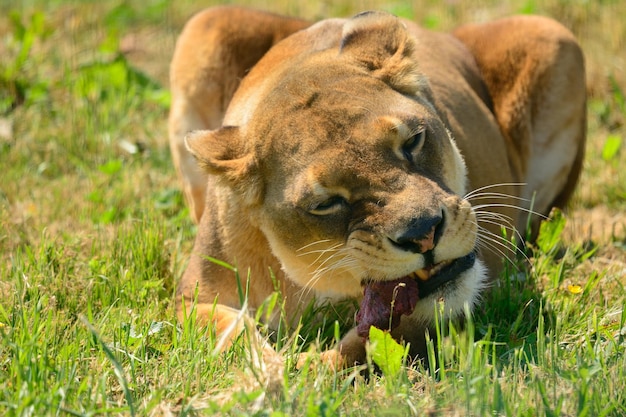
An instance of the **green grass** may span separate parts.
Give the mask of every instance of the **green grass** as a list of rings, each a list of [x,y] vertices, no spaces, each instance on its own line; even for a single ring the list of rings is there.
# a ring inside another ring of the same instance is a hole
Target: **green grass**
[[[254,2],[257,7],[313,18],[354,13],[363,8],[384,8],[436,29],[446,30],[461,22],[523,11],[552,15],[573,29],[586,50],[589,79],[589,142],[585,170],[562,235],[554,228],[545,232],[537,247],[527,249],[535,269],[512,269],[484,301],[463,329],[442,321],[438,330],[446,337],[429,351],[442,367],[400,366],[402,355],[389,353],[386,375],[364,378],[358,368],[335,373],[313,361],[314,367],[298,372],[293,367],[299,351],[310,347],[302,341],[331,340],[345,322],[306,323],[299,336],[279,336],[288,363],[285,379],[271,390],[258,385],[244,352],[244,340],[224,354],[214,354],[215,341],[210,331],[196,328],[191,321],[177,324],[173,310],[173,294],[196,234],[177,184],[168,149],[166,122],[168,107],[167,69],[175,39],[186,19],[201,6],[191,1],[62,1],[24,0],[0,6],[0,416],[76,415],[256,415],[263,416],[404,415],[626,416],[626,225],[625,78],[626,6],[619,1],[585,2],[579,1],[365,2],[359,7],[351,3]],[[378,364],[387,352],[380,344],[373,351]]]

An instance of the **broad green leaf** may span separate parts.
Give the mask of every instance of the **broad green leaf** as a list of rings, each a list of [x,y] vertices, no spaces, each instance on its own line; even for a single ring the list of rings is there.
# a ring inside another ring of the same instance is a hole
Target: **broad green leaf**
[[[393,338],[389,333],[372,326],[369,331],[370,351],[374,363],[380,367],[384,375],[393,376],[397,375],[401,369],[406,353],[404,348],[397,342]]]

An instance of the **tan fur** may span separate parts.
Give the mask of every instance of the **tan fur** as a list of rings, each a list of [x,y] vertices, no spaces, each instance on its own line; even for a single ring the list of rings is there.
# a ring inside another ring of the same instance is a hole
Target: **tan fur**
[[[462,27],[452,34],[433,33],[384,13],[365,13],[348,20],[330,19],[310,26],[306,22],[239,8],[222,7],[206,10],[190,20],[179,39],[172,64],[173,103],[170,118],[171,150],[195,219],[201,218],[193,253],[178,290],[178,312],[195,304],[200,321],[214,323],[218,334],[234,321],[232,309],[242,308],[234,272],[208,260],[208,256],[237,265],[243,280],[250,276],[247,307],[254,312],[278,286],[284,298],[287,317],[294,325],[307,302],[313,299],[361,298],[364,282],[393,280],[424,269],[432,262],[442,265],[480,249],[480,259],[455,280],[420,300],[412,315],[403,317],[393,336],[411,343],[413,354],[420,354],[436,301],[445,300],[446,314],[462,315],[465,304],[474,305],[487,282],[487,265],[493,277],[499,273],[506,244],[496,238],[504,227],[524,227],[527,218],[511,205],[526,205],[515,198],[536,196],[536,210],[545,215],[553,205],[564,205],[580,172],[585,138],[585,95],[583,55],[570,33],[555,21],[536,17],[516,17],[488,24]],[[364,340],[351,330],[336,349],[323,354],[328,361],[347,364],[364,360]],[[465,198],[468,192],[495,185],[482,195]],[[194,168],[191,154],[209,176]]]
[[[241,8],[229,7],[216,7],[197,14],[188,23],[178,39],[170,71],[172,98],[169,125],[171,151],[193,219],[199,222],[204,206],[207,175],[197,168],[197,163],[185,147],[184,138],[189,131],[201,129],[214,129],[220,127],[227,107],[241,79],[247,72],[274,44],[295,31],[310,25],[304,21]]]

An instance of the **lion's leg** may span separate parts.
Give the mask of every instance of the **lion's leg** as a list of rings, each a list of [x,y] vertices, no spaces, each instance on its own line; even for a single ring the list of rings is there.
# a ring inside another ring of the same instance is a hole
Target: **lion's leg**
[[[543,17],[520,16],[484,24],[463,26],[453,33],[466,44],[474,55],[480,68],[493,101],[493,109],[501,129],[506,138],[511,164],[516,170],[516,180],[527,184],[520,196],[533,201],[531,209],[546,216],[553,206],[563,207],[572,193],[580,172],[584,152],[586,129],[586,91],[583,53],[573,35],[559,23]],[[528,216],[522,215],[517,227],[524,230]],[[539,219],[534,219],[535,229]]]
[[[217,345],[220,350],[225,350],[235,341],[246,328],[251,326],[250,319],[240,310],[218,303],[201,303],[195,304],[186,299],[183,303],[177,303],[177,317],[181,323],[193,316],[198,326],[211,326],[218,341]]]
[[[278,41],[309,25],[305,21],[238,7],[215,7],[200,12],[187,23],[177,42],[170,70],[172,101],[169,119],[170,146],[173,158],[193,219],[198,223],[204,207],[207,176],[197,166],[196,162],[186,149],[184,138],[190,130],[215,129],[221,126],[226,109],[241,80],[252,66]]]
[[[586,133],[586,86],[583,57],[578,45],[573,42],[560,42],[550,62],[550,68],[534,90],[533,100],[535,104],[532,128],[532,148],[526,181],[528,185],[524,197],[532,198],[535,191],[535,206],[540,213],[547,214],[552,207],[563,208],[571,196],[580,174],[585,149]]]

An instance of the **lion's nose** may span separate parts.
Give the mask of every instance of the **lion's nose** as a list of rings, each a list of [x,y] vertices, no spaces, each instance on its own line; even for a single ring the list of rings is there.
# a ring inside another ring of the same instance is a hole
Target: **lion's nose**
[[[426,218],[417,218],[412,220],[407,228],[398,236],[388,239],[396,246],[404,250],[416,253],[425,253],[434,249],[440,233],[438,233],[443,223],[443,216],[438,215]]]

